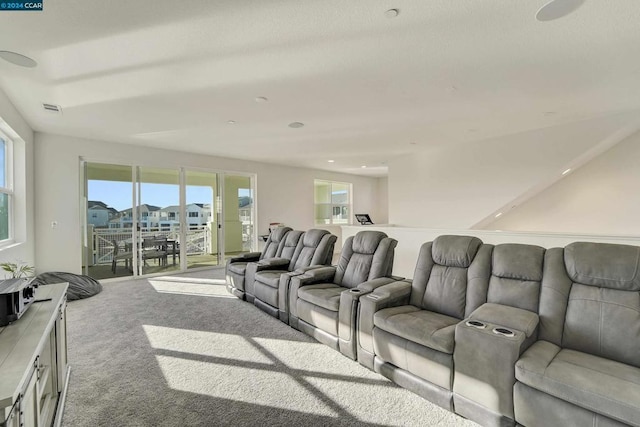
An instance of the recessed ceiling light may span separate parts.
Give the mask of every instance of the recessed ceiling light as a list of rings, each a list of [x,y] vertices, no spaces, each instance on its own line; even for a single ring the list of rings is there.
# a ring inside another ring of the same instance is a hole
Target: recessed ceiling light
[[[498,217],[502,216],[502,212],[498,212],[495,216],[495,218],[500,218]]]
[[[291,128],[300,128],[304,126],[304,123],[298,122],[293,122],[288,125]]]
[[[256,102],[260,103],[267,102],[268,100],[268,98],[261,96],[260,97],[256,97],[255,100]]]
[[[479,130],[475,128],[471,128],[467,130],[469,131],[467,132],[473,133],[478,131]]]
[[[367,166],[366,165],[362,165],[361,168],[367,168]]]
[[[5,60],[15,65],[21,66],[23,67],[32,68],[37,66],[37,62],[29,57],[14,52],[8,51],[0,51],[0,57]]]
[[[572,169],[570,168],[569,168],[562,172],[562,175],[565,175],[569,173],[569,171],[570,173]]]
[[[548,111],[543,114],[546,116],[552,116],[557,114],[557,112],[553,111]]]
[[[336,162],[334,161],[336,160],[327,160],[327,162],[332,163]]]
[[[390,9],[385,12],[385,16],[390,19],[397,17],[399,14],[399,9],[393,8],[394,9]]]
[[[417,143],[415,142],[411,142],[408,144],[413,145],[417,145]]]
[[[543,22],[558,19],[568,15],[580,7],[584,2],[584,0],[552,0],[539,9],[536,14],[536,19]]]
[[[234,124],[237,122],[234,120],[228,120],[227,123],[230,124]]]

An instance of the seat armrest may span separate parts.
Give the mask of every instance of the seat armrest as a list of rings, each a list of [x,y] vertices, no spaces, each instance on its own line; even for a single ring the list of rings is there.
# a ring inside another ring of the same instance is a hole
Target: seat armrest
[[[359,311],[357,319],[358,345],[370,353],[374,353],[372,333],[374,326],[373,320],[375,312],[387,307],[406,305],[408,304],[411,291],[411,281],[395,281],[376,288],[371,292],[363,296],[359,300]]]
[[[259,260],[261,253],[262,252],[251,252],[249,253],[241,254],[237,256],[233,257],[228,260],[229,263],[240,262],[254,262]]]
[[[359,296],[361,296],[374,290],[380,287],[397,281],[393,278],[387,277],[382,277],[374,279],[359,284],[356,288],[362,291]]]
[[[300,275],[305,273],[308,271],[320,268],[327,267],[326,265],[312,265],[314,266],[301,267],[297,269],[290,273],[290,274],[293,273],[293,275]]]
[[[291,261],[285,258],[270,258],[266,259],[262,259],[256,263],[257,267],[257,271],[262,271],[272,269],[280,269],[283,267],[287,268]]]
[[[530,311],[504,305],[491,303],[485,303],[474,311],[470,315],[468,320],[473,320],[490,323],[523,332],[528,339],[536,332],[539,321],[539,315]]]

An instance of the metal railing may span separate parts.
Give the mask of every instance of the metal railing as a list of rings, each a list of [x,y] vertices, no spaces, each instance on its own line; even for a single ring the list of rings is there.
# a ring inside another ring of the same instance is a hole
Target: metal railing
[[[101,228],[93,229],[90,226],[89,235],[91,248],[93,256],[93,264],[108,264],[112,262],[114,251],[114,243],[118,245],[121,251],[128,244],[133,242],[132,228]],[[186,255],[199,255],[212,253],[211,228],[205,225],[192,228],[186,231],[186,241],[184,242]],[[140,233],[142,238],[159,237],[177,241],[181,246],[179,230],[164,230],[157,228],[151,228],[149,229],[143,229]]]

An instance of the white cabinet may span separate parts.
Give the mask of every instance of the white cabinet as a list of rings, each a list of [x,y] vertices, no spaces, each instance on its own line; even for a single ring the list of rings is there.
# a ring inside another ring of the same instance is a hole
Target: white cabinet
[[[36,301],[20,319],[4,328],[0,334],[0,427],[48,427],[61,420],[63,403],[69,368],[67,358],[66,329],[66,293],[67,283],[43,286],[36,290]]]

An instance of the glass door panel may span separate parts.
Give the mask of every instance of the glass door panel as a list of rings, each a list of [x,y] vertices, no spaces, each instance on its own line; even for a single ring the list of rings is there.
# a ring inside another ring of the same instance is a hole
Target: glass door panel
[[[185,200],[186,216],[185,244],[186,268],[192,268],[207,267],[220,265],[218,234],[221,216],[215,202],[218,195],[218,175],[215,173],[186,170],[185,175]]]
[[[224,217],[224,253],[226,257],[231,257],[241,253],[251,252],[253,249],[255,238],[254,234],[255,230],[254,224],[255,224],[253,204],[254,198],[252,182],[252,177],[246,176],[225,174],[224,183],[224,201],[223,205]]]
[[[184,220],[184,212],[181,208],[179,171],[175,169],[169,169],[145,167],[138,167],[137,174],[137,187],[138,201],[135,214],[137,221],[137,234],[134,247],[137,254],[140,275],[180,270],[181,224]]]
[[[85,205],[86,224],[84,244],[83,269],[86,275],[98,280],[126,276],[132,276],[134,264],[132,248],[133,236],[133,218],[131,212],[133,196],[132,167],[119,165],[95,163],[85,163],[85,197],[82,201]]]

